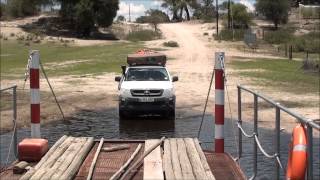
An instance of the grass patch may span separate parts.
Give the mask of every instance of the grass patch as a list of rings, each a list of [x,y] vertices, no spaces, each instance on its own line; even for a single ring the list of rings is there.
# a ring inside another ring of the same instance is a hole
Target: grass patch
[[[121,72],[120,65],[125,64],[127,54],[137,51],[139,49],[143,48],[143,45],[139,43],[117,43],[110,45],[101,45],[80,47],[74,46],[64,46],[61,44],[44,43],[38,44],[31,43],[30,46],[25,46],[24,44],[17,41],[10,40],[5,42],[1,41],[1,76],[4,78],[12,78],[23,77],[26,67],[28,54],[30,49],[35,49],[40,50],[40,54],[41,60],[49,76],[67,75],[96,74],[100,74],[104,72]],[[76,62],[74,63],[67,63],[69,62]]]
[[[218,38],[215,34],[215,39],[217,39],[227,41],[242,41],[244,38],[245,30],[243,29],[234,29],[234,33],[232,30],[226,29],[222,29],[219,33]]]
[[[179,47],[179,44],[175,41],[167,41],[169,42],[165,42],[162,44],[166,47]]]
[[[127,40],[135,42],[140,41],[149,41],[159,39],[161,38],[161,32],[150,30],[140,30],[136,31],[133,31],[128,34],[126,38]]]
[[[302,62],[296,61],[285,60],[277,59],[257,59],[250,61],[233,61],[231,64],[235,69],[246,70],[238,72],[240,76],[246,76],[252,78],[255,84],[277,89],[291,92],[299,94],[308,93],[319,93],[319,73],[306,73],[302,68]]]

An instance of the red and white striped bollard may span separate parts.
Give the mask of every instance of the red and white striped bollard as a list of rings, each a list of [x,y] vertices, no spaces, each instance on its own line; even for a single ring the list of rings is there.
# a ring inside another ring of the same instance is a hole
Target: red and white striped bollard
[[[215,55],[215,152],[218,153],[224,153],[224,63],[225,53],[223,52],[216,52]]]
[[[30,89],[31,109],[31,137],[34,138],[39,138],[41,137],[40,126],[40,97],[39,84],[40,86],[39,79],[39,71],[40,55],[38,50],[37,50],[30,52],[31,60],[29,68],[30,66]]]

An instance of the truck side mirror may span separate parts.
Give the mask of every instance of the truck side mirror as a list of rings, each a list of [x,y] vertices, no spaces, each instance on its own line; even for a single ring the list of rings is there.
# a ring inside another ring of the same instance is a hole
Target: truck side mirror
[[[179,80],[178,76],[173,76],[172,78],[172,82],[175,82]]]
[[[121,81],[121,77],[120,76],[116,76],[115,79],[116,82],[120,82]]]
[[[121,66],[122,72],[122,74],[125,75],[126,67],[127,66],[123,65]]]

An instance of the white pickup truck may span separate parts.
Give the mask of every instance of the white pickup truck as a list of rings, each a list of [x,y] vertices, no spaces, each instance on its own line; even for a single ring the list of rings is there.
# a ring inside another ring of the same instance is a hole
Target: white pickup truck
[[[165,66],[166,62],[166,55],[150,51],[143,50],[145,51],[140,51],[135,54],[128,55],[127,61],[128,63],[128,67],[122,65],[122,76],[115,77],[115,81],[119,82],[119,115],[120,119],[126,118],[130,115],[147,114],[161,114],[171,119],[175,119],[175,102],[176,100],[173,82],[178,81],[178,76],[171,76]]]

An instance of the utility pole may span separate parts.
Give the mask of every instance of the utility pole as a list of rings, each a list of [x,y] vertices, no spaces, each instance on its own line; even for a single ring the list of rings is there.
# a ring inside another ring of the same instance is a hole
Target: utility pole
[[[228,0],[228,29],[231,29],[231,15],[230,8],[231,4],[230,0]]]
[[[129,0],[129,22],[131,22],[131,2]]]
[[[219,32],[219,27],[218,22],[219,24],[219,14],[218,9],[219,11],[218,4],[218,0],[216,0],[216,34],[218,38]]]

